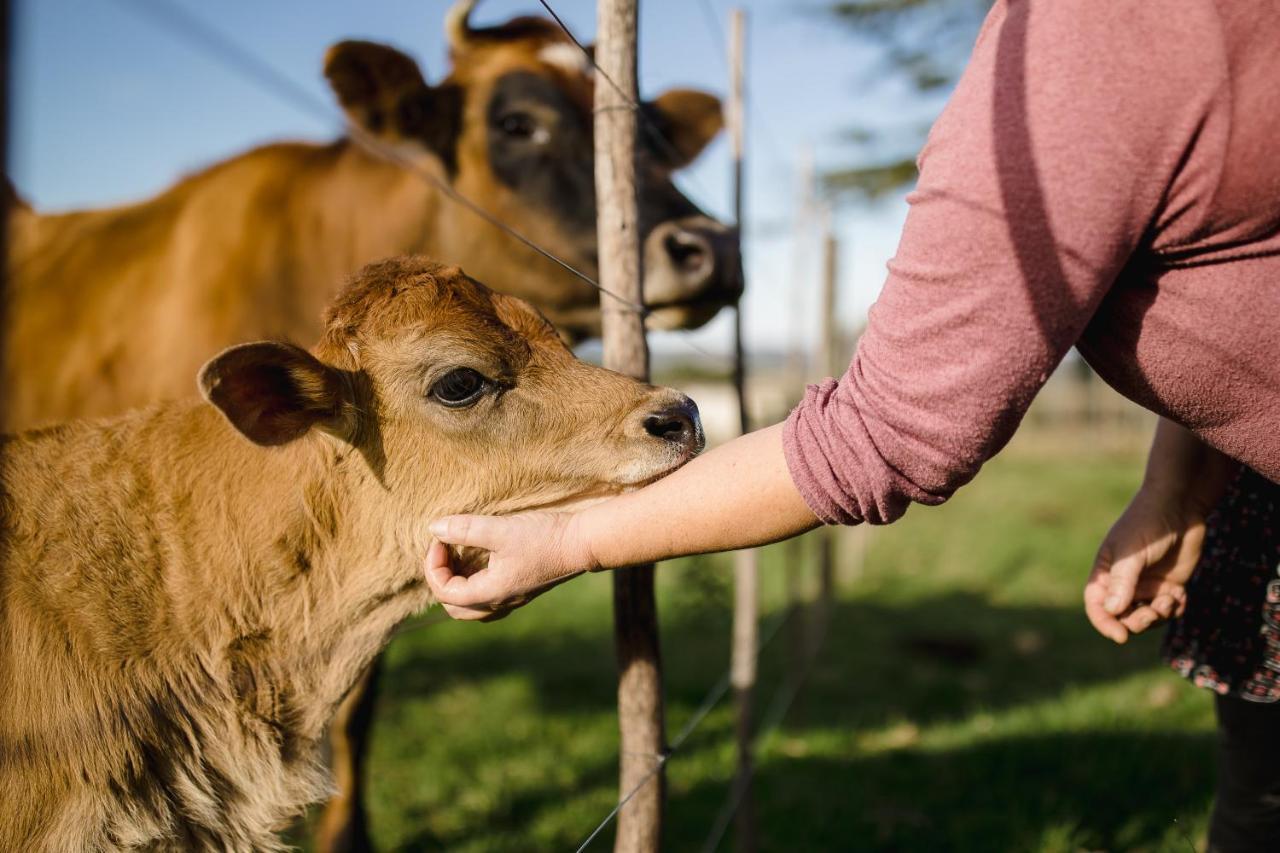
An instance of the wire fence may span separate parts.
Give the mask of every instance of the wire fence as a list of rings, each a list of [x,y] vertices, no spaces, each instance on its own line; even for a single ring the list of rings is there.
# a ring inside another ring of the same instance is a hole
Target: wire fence
[[[768,706],[761,725],[754,739],[752,754],[758,756],[782,722],[803,686],[821,649],[825,634],[825,624],[820,623],[822,628],[800,672],[794,673],[779,684]],[[757,766],[754,762],[745,776],[735,779],[723,805],[701,849],[705,853],[712,853],[718,848],[752,781]]]
[[[114,0],[118,5],[149,17],[150,21],[271,94],[322,121],[338,121],[357,142],[407,170],[451,200],[625,308],[646,315],[646,307],[605,289],[598,281],[518,231],[411,158],[339,115],[334,108],[197,16],[167,0]],[[725,670],[663,753],[655,756],[653,768],[627,792],[576,849],[581,853],[607,828],[629,801],[658,775],[730,690],[730,670]],[[560,15],[546,0],[538,1],[570,40],[578,47],[602,80],[619,92],[635,111],[646,134],[670,156],[677,151],[641,104],[627,96],[610,77],[601,71],[589,49],[569,29]],[[805,671],[781,683],[755,740],[762,745],[782,721],[803,684]],[[734,782],[703,849],[716,849],[741,801],[745,779]],[[794,607],[781,611],[761,635],[755,653],[757,660],[788,619],[795,617]],[[449,620],[442,610],[403,623],[395,632],[396,637]],[[710,23],[722,34],[709,0],[703,5]],[[677,339],[704,356],[706,352],[683,337]],[[815,645],[810,658],[818,653]]]
[[[613,820],[621,810],[634,796],[654,779],[658,773],[684,745],[690,737],[727,693],[731,683],[731,671],[727,668],[722,676],[714,683],[689,719],[672,740],[664,753],[655,757],[654,767],[629,791],[619,801],[615,806],[576,849],[576,853],[582,853]],[[784,609],[775,616],[768,627],[761,634],[755,653],[758,658],[788,620],[794,615],[791,609]]]

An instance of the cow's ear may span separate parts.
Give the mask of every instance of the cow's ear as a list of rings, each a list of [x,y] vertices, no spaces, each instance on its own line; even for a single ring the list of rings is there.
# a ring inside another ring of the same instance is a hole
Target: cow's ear
[[[461,124],[462,99],[460,88],[450,84],[433,87],[427,84],[418,65],[411,57],[389,46],[363,41],[344,41],[330,47],[325,58],[324,73],[350,123],[364,133],[357,135],[357,141],[373,142],[379,153],[403,152],[405,143],[419,146],[442,159],[451,173],[456,167],[455,147]],[[393,146],[385,149],[377,143]]]
[[[267,446],[281,445],[299,438],[316,426],[341,433],[347,408],[348,386],[338,369],[326,365],[302,348],[283,343],[260,342],[236,346],[223,351],[202,368],[198,381],[203,396],[218,409],[237,430],[256,444]]]
[[[647,105],[666,142],[651,147],[658,160],[672,170],[683,168],[694,160],[720,131],[725,124],[720,100],[709,93],[684,89],[674,89],[666,92]]]

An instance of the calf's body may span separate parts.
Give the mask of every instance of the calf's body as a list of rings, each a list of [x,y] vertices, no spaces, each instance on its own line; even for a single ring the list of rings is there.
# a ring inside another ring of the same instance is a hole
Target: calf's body
[[[271,451],[249,445],[208,404],[172,404],[102,424],[73,423],[9,440],[4,449],[3,484],[6,491],[0,656],[0,791],[0,850],[97,850],[135,847],[258,849],[285,820],[328,789],[313,752],[332,710],[399,620],[429,603],[413,551],[422,538],[406,524],[376,523],[379,488],[366,463],[321,436]],[[380,564],[375,580],[348,567],[372,559]]]
[[[200,375],[207,401],[174,402],[104,421],[71,423],[6,438],[0,458],[0,697],[0,850],[272,849],[278,829],[330,788],[315,754],[333,712],[401,619],[431,603],[420,569],[428,520],[456,511],[511,511],[613,493],[661,475],[682,463],[702,444],[692,404],[675,392],[653,388],[575,360],[545,321],[519,300],[490,293],[457,271],[418,258],[367,267],[329,312],[325,337],[313,354],[280,343],[237,346],[214,359]]]

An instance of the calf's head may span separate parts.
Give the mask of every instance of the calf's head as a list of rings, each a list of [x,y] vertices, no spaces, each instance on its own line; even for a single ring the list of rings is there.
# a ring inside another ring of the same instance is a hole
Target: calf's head
[[[368,511],[380,513],[391,536],[421,529],[422,522],[446,512],[509,512],[613,494],[672,472],[702,448],[703,436],[695,405],[678,391],[651,386],[575,359],[548,322],[525,301],[491,291],[456,268],[409,256],[373,264],[361,271],[329,309],[325,337],[312,353],[280,342],[246,344],[228,349],[208,363],[199,377],[202,391],[240,433],[259,446],[285,445],[323,432],[341,456],[351,449],[375,496]]]
[[[596,76],[589,60],[550,19],[525,17],[491,28],[475,28],[468,22],[474,1],[457,4],[446,19],[453,69],[438,85],[428,84],[415,61],[397,49],[369,42],[347,41],[330,48],[324,70],[357,135],[379,157],[392,153],[440,175],[459,192],[587,275],[598,277],[592,114]],[[708,93],[674,89],[643,105],[639,157],[641,237],[644,242],[644,295],[652,328],[695,328],[742,292],[737,232],[706,216],[672,184],[671,173],[693,161],[723,126],[720,102]],[[599,331],[598,294],[586,283],[468,211],[458,210],[432,224],[439,244],[448,247],[449,257],[485,281],[500,282],[539,305],[561,330],[575,337]]]

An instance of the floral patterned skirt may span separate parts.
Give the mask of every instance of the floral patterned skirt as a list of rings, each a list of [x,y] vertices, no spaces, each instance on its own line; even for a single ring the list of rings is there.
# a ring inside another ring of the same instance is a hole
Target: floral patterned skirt
[[[1257,702],[1272,703],[1280,699],[1280,486],[1247,468],[1242,468],[1209,518],[1201,561],[1187,586],[1187,607],[1183,616],[1170,623],[1162,648],[1166,661],[1184,677],[1221,695],[1234,695]]]

